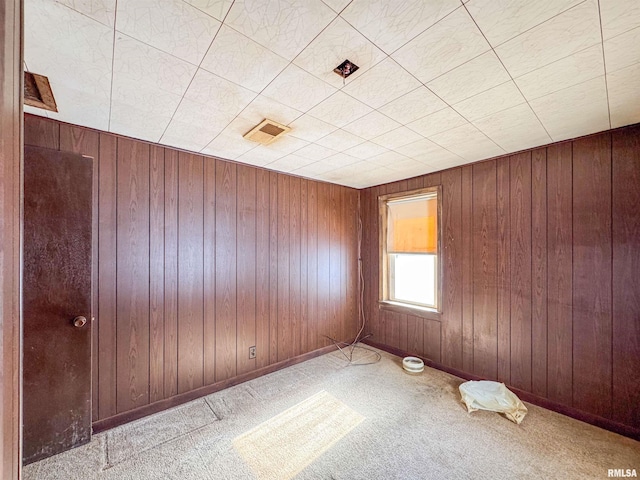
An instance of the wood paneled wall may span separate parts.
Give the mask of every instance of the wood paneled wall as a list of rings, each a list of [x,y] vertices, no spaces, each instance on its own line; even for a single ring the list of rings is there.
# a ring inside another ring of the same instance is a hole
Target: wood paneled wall
[[[501,381],[523,392],[640,430],[640,215],[640,126],[634,126],[539,148],[430,175],[362,190],[367,328],[373,335],[373,342],[426,357],[437,364],[483,378]],[[378,230],[377,195],[442,184],[443,305],[441,317],[430,319],[378,309]]]
[[[357,328],[357,235],[358,191],[185,152],[32,116],[25,116],[25,143],[80,153],[95,157],[94,293],[93,420],[102,420],[316,350],[330,344],[325,335],[342,340],[355,336]],[[249,346],[256,346],[257,358],[249,359]]]
[[[22,2],[18,0],[7,0],[0,4],[0,292],[0,478],[8,480],[19,478],[21,466],[20,369],[21,348],[20,307],[20,235],[22,144]]]

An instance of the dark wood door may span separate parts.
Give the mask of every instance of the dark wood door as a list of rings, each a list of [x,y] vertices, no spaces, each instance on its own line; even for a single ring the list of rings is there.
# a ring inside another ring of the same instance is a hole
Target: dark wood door
[[[91,283],[92,159],[81,155],[32,147],[24,147],[24,227],[23,302],[24,327],[23,334],[23,462],[27,464],[88,442],[91,435]]]

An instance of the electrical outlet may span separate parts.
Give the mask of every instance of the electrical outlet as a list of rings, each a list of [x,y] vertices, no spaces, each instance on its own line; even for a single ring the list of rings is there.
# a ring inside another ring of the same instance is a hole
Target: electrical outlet
[[[250,347],[249,348],[249,359],[255,359],[256,357],[256,347],[254,346]]]

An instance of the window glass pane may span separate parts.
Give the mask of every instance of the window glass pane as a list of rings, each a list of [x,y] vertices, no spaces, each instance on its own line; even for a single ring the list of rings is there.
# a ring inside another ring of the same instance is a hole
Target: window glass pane
[[[389,267],[393,269],[392,276],[393,281],[392,292],[392,300],[412,302],[435,307],[436,291],[436,255],[425,255],[393,254]]]

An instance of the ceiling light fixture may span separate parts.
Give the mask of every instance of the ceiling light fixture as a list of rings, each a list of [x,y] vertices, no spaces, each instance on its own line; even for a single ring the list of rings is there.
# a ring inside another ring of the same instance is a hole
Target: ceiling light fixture
[[[347,59],[340,64],[333,71],[345,79],[360,68],[352,62]]]

